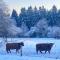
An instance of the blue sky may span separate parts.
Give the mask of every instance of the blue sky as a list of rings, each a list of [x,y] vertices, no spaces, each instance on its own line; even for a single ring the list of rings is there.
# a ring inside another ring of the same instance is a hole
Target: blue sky
[[[6,3],[8,6],[10,10],[15,9],[19,12],[20,12],[21,7],[25,7],[27,10],[28,6],[30,6],[31,5],[34,9],[35,5],[38,9],[39,6],[45,5],[43,6],[47,9],[52,9],[50,8],[54,5],[56,5],[59,10],[60,6],[60,0],[3,0],[5,3],[6,1]]]

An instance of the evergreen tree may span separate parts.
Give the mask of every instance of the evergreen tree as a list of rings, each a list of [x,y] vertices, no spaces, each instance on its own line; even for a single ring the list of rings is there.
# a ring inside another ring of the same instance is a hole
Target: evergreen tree
[[[35,5],[34,12],[33,23],[33,27],[39,20],[39,13],[36,6]]]
[[[18,20],[19,24],[18,22],[19,26],[21,26],[22,22],[26,23],[27,17],[28,17],[26,11],[26,9],[25,8],[21,8],[21,13],[19,15]]]
[[[55,26],[57,21],[57,9],[55,5],[54,5],[50,11],[48,13],[48,17],[47,15],[48,21],[50,26]]]
[[[29,7],[28,8],[27,13],[28,19],[26,23],[29,29],[32,28],[30,27],[34,25],[32,24],[33,22],[33,10],[31,6]]]
[[[40,7],[39,8],[39,19],[46,18],[46,13],[47,15],[46,10],[44,7],[44,6]]]
[[[15,20],[18,27],[18,15],[15,9],[13,9],[12,13],[11,18]]]
[[[60,10],[59,8],[57,15],[56,25],[60,27]]]

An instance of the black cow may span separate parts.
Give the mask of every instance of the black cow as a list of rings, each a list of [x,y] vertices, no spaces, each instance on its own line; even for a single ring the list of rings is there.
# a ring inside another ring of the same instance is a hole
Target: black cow
[[[45,54],[48,50],[49,54],[50,54],[51,49],[54,43],[38,43],[40,44],[36,44],[36,52],[38,53],[39,50],[42,54],[42,51],[45,51]]]
[[[12,52],[9,50],[16,49],[16,52],[20,51],[18,50],[21,49],[21,56],[22,54],[22,46],[24,46],[24,43],[22,42],[18,43],[7,43],[6,45],[6,49],[7,53],[11,52],[10,53]]]

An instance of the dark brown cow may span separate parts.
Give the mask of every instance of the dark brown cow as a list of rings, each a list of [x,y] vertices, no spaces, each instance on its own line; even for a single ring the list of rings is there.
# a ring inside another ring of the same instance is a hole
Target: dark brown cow
[[[18,50],[21,49],[21,56],[22,54],[22,46],[24,46],[24,43],[22,42],[18,43],[7,43],[6,45],[6,49],[7,53],[11,52],[10,53],[12,52],[9,50],[16,49],[16,52],[20,51]]]
[[[42,54],[42,51],[45,51],[45,54],[48,50],[49,54],[54,43],[38,43],[40,44],[36,44],[36,50],[37,54],[39,50]]]

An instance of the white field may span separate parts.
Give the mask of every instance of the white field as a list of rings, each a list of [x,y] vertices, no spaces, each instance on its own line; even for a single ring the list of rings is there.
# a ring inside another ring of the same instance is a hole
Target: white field
[[[5,49],[5,44],[2,44],[2,42],[0,42],[0,60],[60,60],[60,39],[46,38],[11,38],[13,39],[9,38],[8,37],[8,42],[19,42],[23,41],[24,43],[24,45],[22,49],[23,53],[23,56],[20,56],[20,52],[18,53],[17,54],[15,50],[11,50],[11,53],[8,54]],[[53,47],[52,47],[50,55],[48,52],[45,54],[44,51],[41,55],[40,51],[37,55],[36,50],[36,43],[51,43],[49,42],[54,43]],[[4,40],[0,38],[0,41]]]

